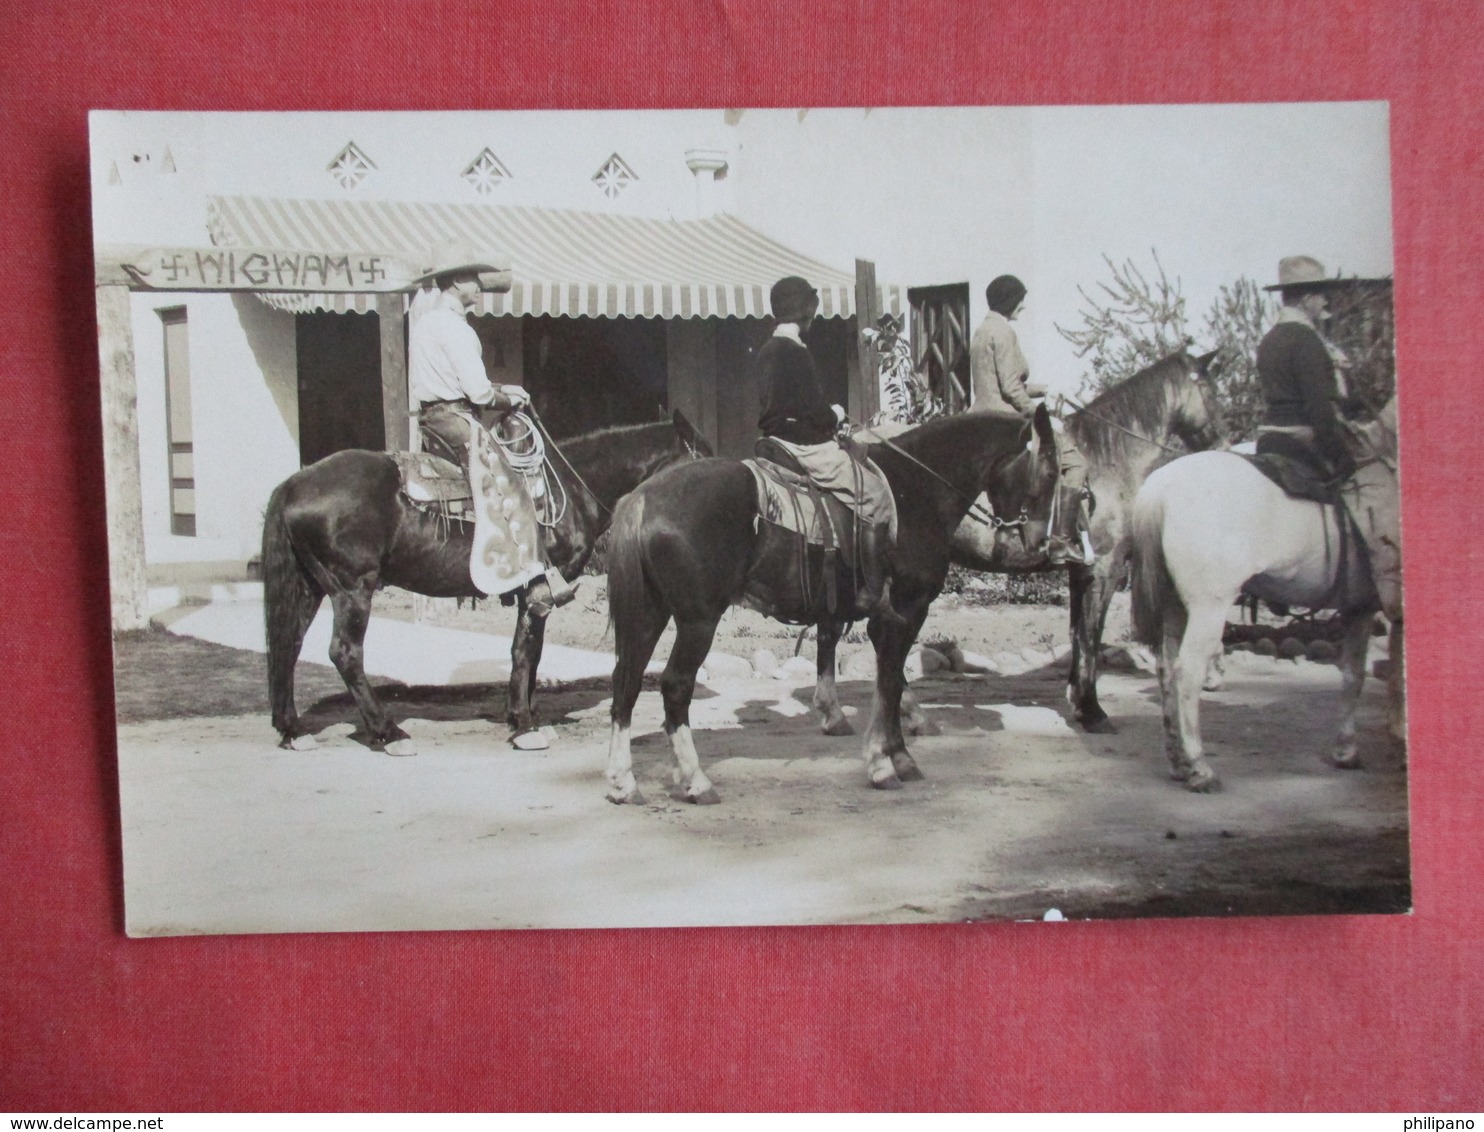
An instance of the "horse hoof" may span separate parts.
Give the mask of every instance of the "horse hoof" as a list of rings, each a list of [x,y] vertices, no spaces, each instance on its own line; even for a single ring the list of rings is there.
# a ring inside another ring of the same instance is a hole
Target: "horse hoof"
[[[705,806],[708,805],[716,805],[720,803],[720,798],[714,788],[709,788],[697,795],[686,795],[686,801],[692,804]]]
[[[915,763],[905,767],[898,767],[897,772],[897,778],[901,783],[920,781],[924,781],[925,775]]]
[[[1193,771],[1186,777],[1186,786],[1191,792],[1200,793],[1216,793],[1222,790],[1222,782],[1213,770]]]
[[[516,749],[529,751],[550,749],[550,739],[542,728],[517,733],[511,739],[511,743]]]
[[[414,744],[410,738],[402,738],[386,744],[383,749],[386,754],[395,757],[409,757],[416,756],[418,752]]]
[[[307,734],[303,734],[281,741],[280,746],[284,749],[299,751],[310,751],[318,749],[320,745],[314,736]]]
[[[943,735],[941,726],[930,720],[925,719],[919,723],[909,725],[907,732],[915,737],[934,737]]]
[[[608,801],[616,805],[646,805],[646,798],[636,789],[626,794],[611,789],[605,796]]]
[[[832,723],[827,722],[821,729],[824,735],[837,737],[855,735],[855,730],[848,720],[842,716],[839,720]]]
[[[1095,720],[1079,720],[1078,722],[1085,733],[1092,734],[1117,734],[1117,729],[1109,717],[1105,715]]]
[[[873,779],[871,783],[872,787],[879,790],[885,790],[889,791],[902,789],[903,783],[896,774],[892,774],[879,780]]]
[[[1357,770],[1362,768],[1362,764],[1358,754],[1353,753],[1349,755],[1331,755],[1329,761],[1334,768],[1345,770]]]

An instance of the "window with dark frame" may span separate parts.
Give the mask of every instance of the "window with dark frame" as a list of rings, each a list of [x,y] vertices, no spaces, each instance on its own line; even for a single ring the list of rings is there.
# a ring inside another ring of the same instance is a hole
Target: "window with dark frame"
[[[163,324],[165,369],[167,438],[169,462],[171,534],[194,537],[197,533],[187,316],[184,306],[158,311]]]

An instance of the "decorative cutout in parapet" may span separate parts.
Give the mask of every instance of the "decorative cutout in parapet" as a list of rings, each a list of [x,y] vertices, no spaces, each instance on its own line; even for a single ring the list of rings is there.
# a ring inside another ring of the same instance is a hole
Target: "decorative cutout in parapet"
[[[110,160],[106,180],[107,184],[114,186],[166,174],[174,174],[177,170],[172,152],[168,144],[161,146],[143,146],[128,151],[125,156]]]
[[[637,181],[638,177],[616,152],[609,157],[592,178],[594,184],[610,199],[615,198],[632,183]]]
[[[492,151],[487,146],[463,171],[460,176],[482,195],[488,195],[505,180],[511,179],[511,175]]]
[[[352,141],[338,153],[326,169],[344,189],[355,189],[376,167],[369,157]]]

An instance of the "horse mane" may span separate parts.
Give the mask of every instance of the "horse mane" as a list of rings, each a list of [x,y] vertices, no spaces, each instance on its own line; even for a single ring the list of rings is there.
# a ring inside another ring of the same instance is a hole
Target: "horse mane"
[[[978,440],[977,452],[984,453],[986,441],[996,440],[1007,455],[1018,454],[1021,448],[1021,437],[1031,422],[1017,414],[1005,412],[964,412],[934,419],[892,438],[892,443],[914,458],[951,480],[965,458],[965,453]],[[871,458],[884,468],[889,464],[910,476],[927,478],[925,474],[881,442],[872,443]]]
[[[651,440],[657,434],[669,437],[677,449],[680,442],[672,421],[666,420],[611,426],[575,436],[559,439],[554,442],[568,458],[591,470],[584,473],[602,479],[605,473],[631,460],[636,445],[629,442]]]
[[[624,424],[609,426],[592,431],[561,439],[559,443],[566,448],[583,447],[596,444],[606,444],[621,438],[654,431],[661,428],[672,431],[675,425],[668,419],[632,424]]]
[[[1142,450],[1145,446],[1135,435],[1159,440],[1164,431],[1168,404],[1167,385],[1173,377],[1186,375],[1188,354],[1183,350],[1165,357],[1106,390],[1067,417],[1066,423],[1083,453],[1091,461],[1103,464],[1123,462],[1130,448],[1137,446]]]

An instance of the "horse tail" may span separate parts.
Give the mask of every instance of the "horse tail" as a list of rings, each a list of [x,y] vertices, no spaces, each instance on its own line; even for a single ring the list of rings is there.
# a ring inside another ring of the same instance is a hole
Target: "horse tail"
[[[1135,639],[1148,647],[1159,647],[1163,634],[1163,614],[1170,602],[1178,600],[1165,558],[1163,544],[1165,508],[1163,496],[1146,482],[1145,488],[1140,491],[1135,499],[1132,518],[1132,625]]]
[[[264,519],[261,560],[269,692],[273,723],[286,740],[295,737],[289,733],[297,727],[297,715],[294,703],[294,671],[305,633],[322,600],[323,592],[312,580],[301,564],[292,543],[285,512],[286,484],[281,484],[270,496]]]
[[[644,602],[645,594],[641,532],[644,510],[644,499],[641,492],[635,491],[624,496],[616,506],[608,535],[607,564],[608,627],[610,632],[619,624],[629,624]]]
[[[646,623],[649,601],[645,576],[642,529],[645,506],[643,491],[635,491],[622,498],[616,508],[609,534],[607,561],[608,630],[614,633],[616,657],[613,684],[613,703],[616,712],[624,704],[630,704],[638,694],[648,656],[637,656],[645,643],[641,626]]]

